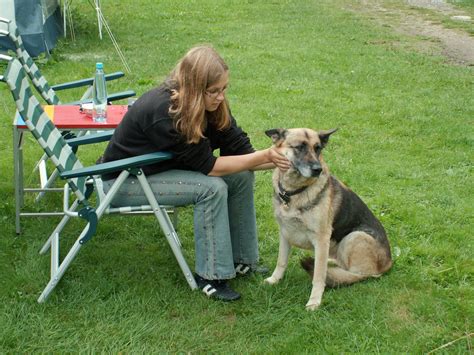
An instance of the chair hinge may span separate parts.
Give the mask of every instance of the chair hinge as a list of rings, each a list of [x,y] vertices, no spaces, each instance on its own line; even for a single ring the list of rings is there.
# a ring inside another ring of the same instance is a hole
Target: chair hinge
[[[127,171],[131,174],[129,175],[137,176],[142,174],[142,169],[140,168],[128,168]]]
[[[85,197],[87,201],[91,195],[94,191],[94,179],[95,178],[91,177],[86,180],[86,186]]]
[[[89,222],[89,226],[87,231],[83,238],[80,239],[79,243],[82,244],[86,243],[88,241],[92,238],[96,231],[98,222],[97,214],[95,209],[89,206],[87,206],[83,208],[78,212],[79,216]]]

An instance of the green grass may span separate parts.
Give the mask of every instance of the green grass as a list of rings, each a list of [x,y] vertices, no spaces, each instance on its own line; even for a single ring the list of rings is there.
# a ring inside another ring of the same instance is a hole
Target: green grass
[[[440,351],[454,353],[472,352],[471,339],[474,315],[473,266],[473,148],[474,130],[473,67],[451,66],[442,56],[430,57],[402,44],[410,40],[345,9],[350,1],[169,1],[125,1],[103,2],[103,10],[133,72],[108,87],[110,91],[132,88],[141,94],[161,81],[187,49],[198,43],[213,43],[231,67],[231,87],[228,94],[233,113],[258,149],[271,144],[263,131],[277,127],[341,128],[331,139],[325,157],[333,173],[360,195],[384,224],[397,255],[393,269],[383,278],[325,292],[321,308],[312,314],[304,309],[312,285],[298,264],[305,252],[294,249],[285,279],[275,287],[264,286],[261,276],[235,280],[231,284],[244,295],[241,301],[230,304],[209,301],[199,293],[190,291],[154,219],[110,217],[103,220],[94,239],[85,246],[46,304],[35,303],[48,278],[49,258],[37,254],[44,240],[58,222],[55,218],[23,220],[23,235],[15,236],[11,132],[14,105],[4,85],[0,86],[1,129],[0,158],[0,352],[112,352],[139,353],[162,352],[271,353],[379,353],[396,352],[425,353],[453,341]],[[95,61],[103,61],[107,72],[123,69],[109,39],[98,40],[93,10],[87,3],[73,2],[77,41],[62,40],[50,61],[40,67],[52,84],[92,75]],[[277,258],[278,229],[272,214],[270,172],[257,173],[256,199],[262,261],[273,268]],[[192,208],[181,211],[179,232],[189,261],[193,266]],[[25,144],[26,180],[34,183],[37,177],[30,173],[39,152],[30,136]],[[50,196],[36,207],[28,195],[26,203],[30,210],[62,206],[59,196]],[[79,152],[86,163],[93,163],[104,146]],[[79,221],[67,228],[66,244],[71,242],[82,226]],[[81,93],[60,93],[63,101],[76,99]]]
[[[449,0],[448,2],[453,4],[462,8],[474,10],[474,2],[471,0]]]

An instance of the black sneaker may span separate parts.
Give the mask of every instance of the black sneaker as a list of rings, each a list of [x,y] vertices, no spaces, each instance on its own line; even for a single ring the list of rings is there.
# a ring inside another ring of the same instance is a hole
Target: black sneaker
[[[245,276],[250,274],[253,273],[264,275],[269,273],[269,269],[265,266],[261,265],[251,266],[247,264],[237,263],[239,264],[234,264],[236,273],[239,276]]]
[[[203,292],[210,298],[212,298],[224,301],[234,301],[240,299],[241,295],[235,291],[231,289],[229,285],[227,284],[227,280],[208,280],[203,278],[198,275],[194,275],[199,289]]]

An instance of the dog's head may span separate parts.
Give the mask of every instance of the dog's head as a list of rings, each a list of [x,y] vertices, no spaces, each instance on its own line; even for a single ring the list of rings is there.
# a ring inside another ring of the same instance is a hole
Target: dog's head
[[[304,128],[297,128],[295,129],[272,129],[265,132],[267,136],[271,137],[275,147],[280,148],[280,150],[292,164],[293,168],[302,176],[306,178],[317,177],[322,173],[324,165],[321,152],[328,142],[330,135],[338,130],[336,129],[317,132],[313,130]]]

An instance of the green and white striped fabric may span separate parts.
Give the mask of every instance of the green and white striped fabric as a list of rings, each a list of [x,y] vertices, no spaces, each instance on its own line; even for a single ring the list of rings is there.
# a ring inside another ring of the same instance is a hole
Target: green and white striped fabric
[[[9,63],[2,80],[7,82],[14,98],[18,110],[28,128],[56,167],[61,172],[77,169],[83,167],[70,147],[63,138],[60,131],[56,128],[42,108],[36,97],[32,93],[21,63],[16,58],[10,58]],[[68,180],[70,187],[76,194],[80,201],[85,201],[86,184],[86,177],[81,177]]]
[[[16,25],[14,22],[10,22],[8,26],[9,26],[9,36],[14,42],[16,48],[16,52],[18,57],[22,64],[24,69],[27,73],[34,85],[39,94],[44,98],[47,103],[51,105],[55,105],[60,104],[60,100],[54,91],[49,85],[37,66],[26,50],[24,46],[20,35]]]

